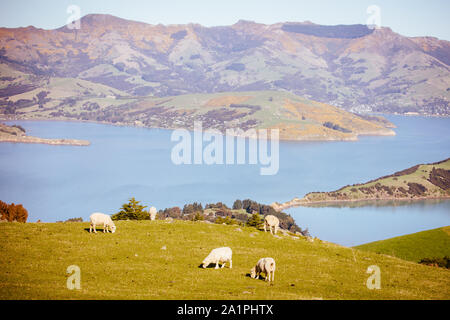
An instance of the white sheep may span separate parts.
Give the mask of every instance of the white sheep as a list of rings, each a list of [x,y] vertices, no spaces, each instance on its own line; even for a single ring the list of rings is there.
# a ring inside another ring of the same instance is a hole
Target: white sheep
[[[155,207],[151,207],[149,210],[150,220],[153,221],[156,219],[157,209]]]
[[[260,273],[265,273],[266,277],[265,276],[265,281],[274,281],[274,275],[276,266],[275,262],[276,261],[272,258],[266,257],[268,258],[262,258],[257,262],[256,266],[251,269],[251,275],[252,279],[259,278]]]
[[[230,265],[230,270],[232,267],[232,250],[228,247],[220,247],[222,248],[217,248],[212,250],[208,256],[204,259],[202,263],[202,267],[204,268],[208,267],[211,263],[215,263],[216,264],[215,269],[216,269],[220,268],[218,266],[220,262],[224,262],[223,263],[221,268],[224,268],[225,264],[225,263],[229,261]]]
[[[102,213],[94,213],[90,215],[90,223],[91,221],[90,228],[90,232],[91,234],[93,228],[95,234],[96,232],[96,225],[103,225],[103,233],[108,232],[108,228],[111,233],[113,233],[116,231],[116,227],[110,216]]]
[[[276,217],[272,215],[267,215],[264,219],[264,230],[266,233],[266,227],[268,227],[271,234],[275,234],[276,234],[279,228],[279,219]],[[274,230],[274,233],[273,232],[272,230]]]

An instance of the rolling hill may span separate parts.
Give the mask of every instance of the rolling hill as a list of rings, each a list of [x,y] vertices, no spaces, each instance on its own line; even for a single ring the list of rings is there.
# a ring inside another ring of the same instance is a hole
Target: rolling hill
[[[450,257],[450,226],[434,229],[407,235],[360,245],[355,247],[356,249],[378,253],[384,254],[415,262],[419,262],[421,259],[428,258],[442,258],[446,256]]]
[[[371,29],[364,25],[321,26],[308,22],[290,22],[268,25],[242,20],[231,26],[205,27],[197,24],[177,25],[153,25],[100,14],[90,14],[80,20],[81,29],[71,29],[65,26],[54,30],[44,30],[33,27],[9,29],[0,27],[0,107],[4,113],[11,115],[21,111],[24,105],[47,106],[45,99],[38,100],[37,94],[48,91],[55,96],[47,87],[53,78],[71,79],[73,88],[82,87],[71,97],[82,97],[94,93],[109,96],[146,96],[165,97],[186,94],[269,90],[288,91],[312,100],[341,107],[353,112],[413,113],[437,115],[450,115],[450,42],[430,37],[404,37],[387,28]]]
[[[450,274],[448,270],[421,265],[389,256],[344,247],[315,239],[313,243],[290,235],[281,235],[277,238],[252,228],[184,221],[118,221],[116,234],[88,234],[89,223],[0,223],[0,269],[0,299],[74,299],[178,299],[182,300],[201,299],[231,300],[301,299],[450,299]],[[233,251],[233,269],[226,267],[220,270],[199,268],[200,263],[212,248],[229,245]],[[262,280],[252,279],[247,275],[260,257],[273,256],[277,264],[274,286]],[[381,271],[381,290],[370,290],[365,286],[368,278],[367,267],[377,265]],[[68,277],[67,268],[73,265],[80,267],[81,290],[68,290],[66,285]]]

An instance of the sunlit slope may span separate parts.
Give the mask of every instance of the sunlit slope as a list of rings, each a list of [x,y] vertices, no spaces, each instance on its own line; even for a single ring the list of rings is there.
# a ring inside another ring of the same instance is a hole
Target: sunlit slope
[[[450,272],[444,269],[425,266],[391,257],[344,247],[316,240],[312,242],[281,235],[277,238],[252,228],[242,228],[198,222],[175,221],[171,223],[164,221],[146,222],[120,221],[115,234],[91,234],[87,233],[88,223],[60,223],[38,224],[0,223],[0,299],[244,299],[450,299]],[[233,249],[233,269],[226,267],[220,270],[199,268],[200,264],[212,248],[227,246]],[[275,283],[271,286],[262,280],[251,279],[247,274],[260,257],[273,257],[277,264]],[[381,273],[381,290],[369,290],[366,286],[367,268],[372,265],[380,266]],[[67,267],[71,265],[79,266],[81,273],[81,290],[67,290]]]
[[[411,261],[417,262],[425,258],[441,258],[446,256],[450,256],[450,226],[435,229],[383,240],[369,243],[357,246],[355,248],[366,251],[385,254]]]

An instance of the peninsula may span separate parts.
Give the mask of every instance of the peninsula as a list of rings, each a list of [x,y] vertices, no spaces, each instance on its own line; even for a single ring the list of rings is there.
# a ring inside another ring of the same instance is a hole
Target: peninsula
[[[450,158],[442,161],[430,164],[419,164],[408,169],[361,184],[346,186],[338,190],[330,192],[312,192],[307,194],[302,198],[296,198],[281,204],[277,202],[270,204],[275,210],[280,211],[293,207],[312,205],[322,203],[340,203],[362,201],[401,200],[410,200],[439,199],[450,199]]]
[[[10,126],[0,123],[0,142],[23,143],[33,143],[55,145],[65,145],[82,146],[86,146],[90,145],[90,142],[85,140],[67,139],[51,139],[35,137],[26,135],[25,130],[21,126],[15,125]]]

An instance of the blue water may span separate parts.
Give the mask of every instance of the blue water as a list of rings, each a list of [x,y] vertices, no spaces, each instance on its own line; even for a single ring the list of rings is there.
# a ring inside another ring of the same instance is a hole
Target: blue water
[[[222,201],[231,206],[234,200],[249,198],[263,203],[282,202],[312,191],[330,191],[345,185],[370,180],[422,163],[436,162],[450,157],[450,118],[440,118],[386,116],[397,125],[397,136],[387,137],[363,137],[356,142],[280,142],[280,166],[278,174],[273,176],[260,176],[260,165],[174,165],[171,160],[171,150],[176,143],[170,140],[171,131],[165,130],[124,127],[87,123],[42,121],[14,121],[27,129],[27,134],[41,137],[85,139],[93,143],[87,147],[0,143],[0,199],[7,202],[22,203],[29,212],[29,222],[39,220],[50,222],[76,217],[87,219],[91,212],[98,211],[113,214],[132,196],[144,204],[162,208],[194,202],[208,203]],[[294,208],[287,210],[302,228],[308,228],[313,236],[345,245],[353,245],[446,225],[450,225],[450,201],[427,204],[419,203],[395,207],[391,206],[352,208]]]

